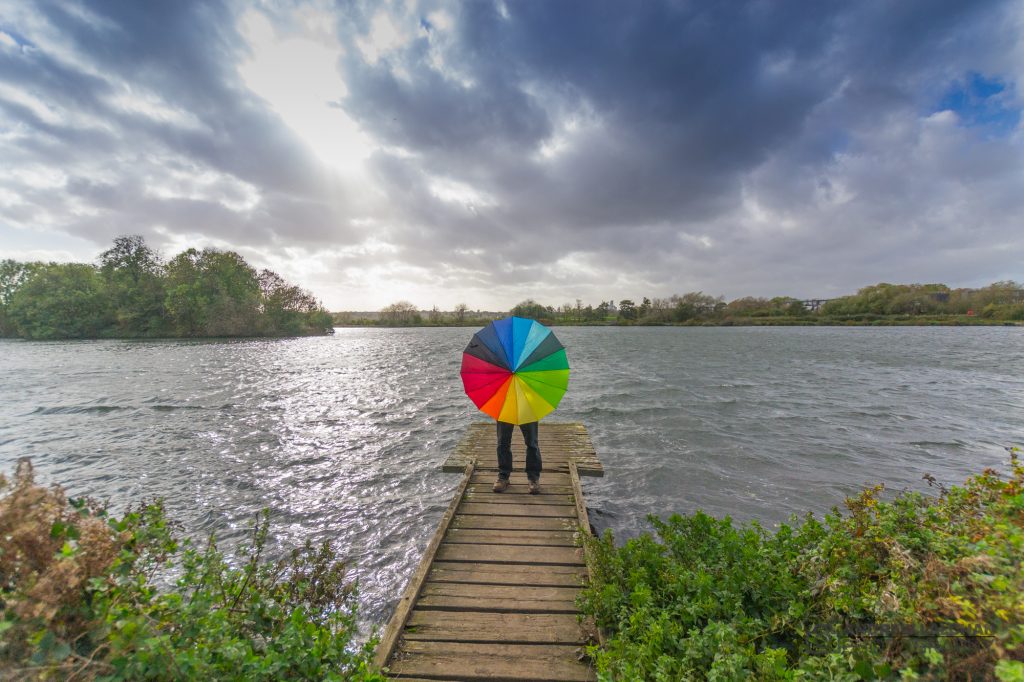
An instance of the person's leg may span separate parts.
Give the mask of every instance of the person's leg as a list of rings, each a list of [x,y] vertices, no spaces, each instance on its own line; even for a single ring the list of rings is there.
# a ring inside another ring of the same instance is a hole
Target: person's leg
[[[528,479],[532,481],[539,481],[542,468],[542,463],[539,445],[539,422],[533,422],[520,425],[520,429],[522,433],[526,447],[526,453],[525,468]]]
[[[499,472],[499,478],[509,479],[513,468],[512,459],[511,441],[514,428],[513,424],[497,421],[497,456]]]

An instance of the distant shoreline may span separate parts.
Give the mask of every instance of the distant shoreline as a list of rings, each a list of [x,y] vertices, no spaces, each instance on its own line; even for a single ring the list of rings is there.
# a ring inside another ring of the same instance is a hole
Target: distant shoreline
[[[998,326],[1023,327],[1024,321],[997,320],[959,316],[955,319],[918,318],[898,316],[869,320],[844,320],[772,319],[768,318],[712,320],[654,323],[608,321],[604,322],[570,322],[539,319],[543,324],[553,327],[620,327],[625,328],[648,327],[802,327],[880,327],[903,326],[928,327],[961,327]],[[489,320],[458,323],[450,322],[433,323],[425,321],[418,323],[401,323],[377,321],[334,323],[333,328],[446,328],[473,328],[485,325]]]

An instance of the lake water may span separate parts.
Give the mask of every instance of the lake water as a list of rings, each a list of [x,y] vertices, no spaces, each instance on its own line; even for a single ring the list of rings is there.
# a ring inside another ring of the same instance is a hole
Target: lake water
[[[269,506],[276,549],[333,538],[360,580],[363,624],[386,620],[448,503],[459,477],[438,470],[468,424],[481,418],[460,388],[459,361],[472,329],[338,329],[335,336],[284,340],[25,342],[0,340],[0,468],[9,473],[18,457],[32,456],[41,480],[62,483],[70,492],[108,499],[115,510],[141,498],[162,496],[173,516],[193,535],[215,530],[228,546],[242,537],[256,510]],[[986,467],[1005,467],[1005,446],[1024,443],[1024,328],[556,328],[573,366],[569,390],[552,420],[583,421],[605,466],[605,479],[583,479],[593,522],[625,538],[646,529],[645,515],[702,510],[775,524],[803,511],[824,512],[867,484],[925,489],[924,473],[953,484]]]

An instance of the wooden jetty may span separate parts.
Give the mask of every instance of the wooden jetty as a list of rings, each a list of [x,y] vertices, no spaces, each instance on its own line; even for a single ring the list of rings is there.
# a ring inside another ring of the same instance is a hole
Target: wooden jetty
[[[493,422],[470,425],[461,443],[443,464],[443,471],[463,473],[461,483],[401,598],[377,648],[376,661],[393,680],[528,680],[538,682],[582,682],[597,679],[592,669],[582,657],[582,647],[596,637],[591,628],[580,622],[575,600],[587,577],[586,560],[574,534],[591,532],[579,477],[604,475],[586,429],[579,423],[542,423],[538,434],[543,463],[541,495],[529,495],[524,471],[525,451],[518,429],[512,440],[514,469],[509,489],[499,494],[490,490],[497,474],[495,427]]]

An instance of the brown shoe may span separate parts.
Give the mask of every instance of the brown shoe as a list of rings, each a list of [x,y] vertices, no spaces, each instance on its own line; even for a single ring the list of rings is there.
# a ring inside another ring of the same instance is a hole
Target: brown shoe
[[[505,491],[509,486],[509,479],[505,478],[499,477],[495,482],[492,489],[494,493],[499,493]]]
[[[540,485],[538,480],[529,480],[529,494],[538,494],[541,492]]]

